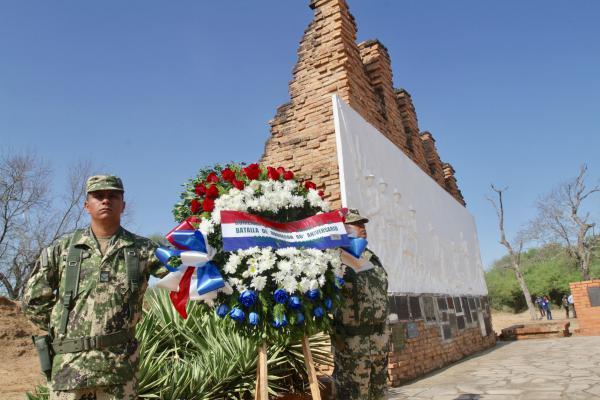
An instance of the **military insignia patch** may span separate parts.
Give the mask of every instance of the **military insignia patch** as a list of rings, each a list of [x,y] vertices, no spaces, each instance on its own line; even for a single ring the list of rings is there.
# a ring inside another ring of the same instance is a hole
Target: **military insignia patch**
[[[100,271],[100,282],[109,282],[110,278],[110,271]]]

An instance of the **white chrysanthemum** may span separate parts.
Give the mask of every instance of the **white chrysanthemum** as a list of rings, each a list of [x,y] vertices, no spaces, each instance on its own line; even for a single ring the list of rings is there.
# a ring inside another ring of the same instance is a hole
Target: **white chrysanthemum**
[[[248,184],[248,188],[249,187],[254,191],[258,190],[261,186],[261,181],[253,180]]]
[[[213,220],[211,219],[202,219],[199,226],[199,230],[207,235],[213,233],[215,228],[215,224]]]
[[[326,279],[324,275],[320,275],[322,276],[319,276],[318,281],[317,279],[319,286],[319,287],[323,287],[325,285],[326,281]]]
[[[304,293],[310,290],[310,281],[308,278],[304,277],[300,279],[299,286],[302,293]]]
[[[292,276],[286,276],[282,283],[283,289],[287,292],[291,294],[295,292],[296,291],[298,287],[298,283],[294,277]]]
[[[290,274],[292,271],[292,267],[293,267],[292,263],[288,260],[282,260],[277,263],[277,266],[280,272],[286,274]]]
[[[315,279],[311,279],[309,283],[309,290],[314,290],[319,288],[319,282]]]
[[[298,186],[297,182],[292,180],[287,180],[283,182],[283,187],[286,191],[290,192]]]
[[[229,285],[240,293],[247,289],[247,286],[243,284],[243,282],[241,279],[233,277],[232,277],[228,279],[228,281]]]
[[[253,276],[250,286],[256,290],[257,291],[262,291],[266,285],[267,281],[267,277],[259,275],[254,277]]]
[[[301,196],[293,195],[295,196],[291,196],[290,201],[290,206],[293,207],[300,207],[304,206],[305,200],[305,198]]]
[[[273,280],[279,285],[281,284],[288,275],[288,274],[285,273],[281,271],[279,271],[272,274],[272,276]]]
[[[228,260],[225,265],[224,264],[223,271],[227,274],[234,274],[237,270],[237,269],[241,262],[241,258],[238,254],[232,253],[231,253]]]
[[[238,251],[238,254],[243,257],[251,256],[257,253],[260,253],[262,249],[261,248],[257,246],[254,246],[249,248],[241,250]],[[270,249],[272,248],[268,247],[266,247]]]
[[[297,255],[301,251],[297,248],[293,247],[286,247],[284,248],[280,248],[276,250],[276,254],[280,256],[281,257],[289,257],[287,258]]]

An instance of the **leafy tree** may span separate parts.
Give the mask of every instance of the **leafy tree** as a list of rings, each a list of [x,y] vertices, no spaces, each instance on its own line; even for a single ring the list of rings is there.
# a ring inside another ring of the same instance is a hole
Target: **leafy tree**
[[[522,253],[521,258],[521,268],[523,276],[532,296],[549,296],[553,303],[560,307],[562,296],[570,292],[569,283],[581,280],[581,273],[576,263],[567,253],[563,245],[552,243],[540,247],[532,248]],[[513,273],[504,267],[509,261],[508,255],[496,261],[490,270],[486,272],[485,276],[489,292],[491,307],[498,310],[508,310],[519,312],[527,309],[517,281]],[[594,261],[590,266],[590,274],[598,276],[600,273],[600,249],[594,253]],[[600,243],[600,238],[596,236],[593,240]]]

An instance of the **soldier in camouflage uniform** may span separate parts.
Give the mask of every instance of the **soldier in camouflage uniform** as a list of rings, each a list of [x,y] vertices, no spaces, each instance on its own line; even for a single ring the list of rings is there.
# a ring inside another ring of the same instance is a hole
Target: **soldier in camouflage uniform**
[[[362,262],[369,261],[371,269],[358,272],[350,266],[346,268],[345,281],[342,291],[345,301],[343,308],[337,311],[335,317],[335,332],[332,338],[335,365],[333,374],[336,396],[338,400],[374,400],[385,399],[387,387],[387,372],[389,343],[389,332],[387,324],[388,311],[387,274],[377,256],[367,248],[361,258]],[[349,233],[363,238],[367,236],[365,225],[369,220],[361,216],[357,210],[351,209],[346,217],[346,228]]]
[[[26,289],[23,302],[25,314],[39,327],[49,332],[51,342],[48,347],[52,350],[50,385],[50,399],[78,400],[107,399],[137,399],[136,373],[139,359],[138,343],[134,337],[135,327],[142,314],[142,302],[150,274],[161,276],[167,273],[154,255],[155,245],[148,239],[132,234],[121,227],[120,220],[125,206],[123,185],[120,179],[114,176],[101,175],[88,178],[85,207],[91,218],[91,226],[62,238],[43,251],[36,264]]]

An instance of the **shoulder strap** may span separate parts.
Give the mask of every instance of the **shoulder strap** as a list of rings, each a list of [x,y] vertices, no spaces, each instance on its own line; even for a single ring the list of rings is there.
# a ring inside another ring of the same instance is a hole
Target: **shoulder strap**
[[[138,293],[140,286],[140,281],[139,260],[136,249],[133,247],[129,247],[124,249],[125,255],[125,261],[127,273],[131,294],[129,304],[130,315],[133,316],[137,303],[138,297]]]
[[[66,262],[65,287],[62,299],[63,305],[63,309],[60,321],[59,334],[65,334],[67,326],[69,314],[73,306],[73,300],[78,290],[81,261],[82,249],[75,246],[75,243],[78,242],[82,234],[82,230],[76,230],[71,240]]]

